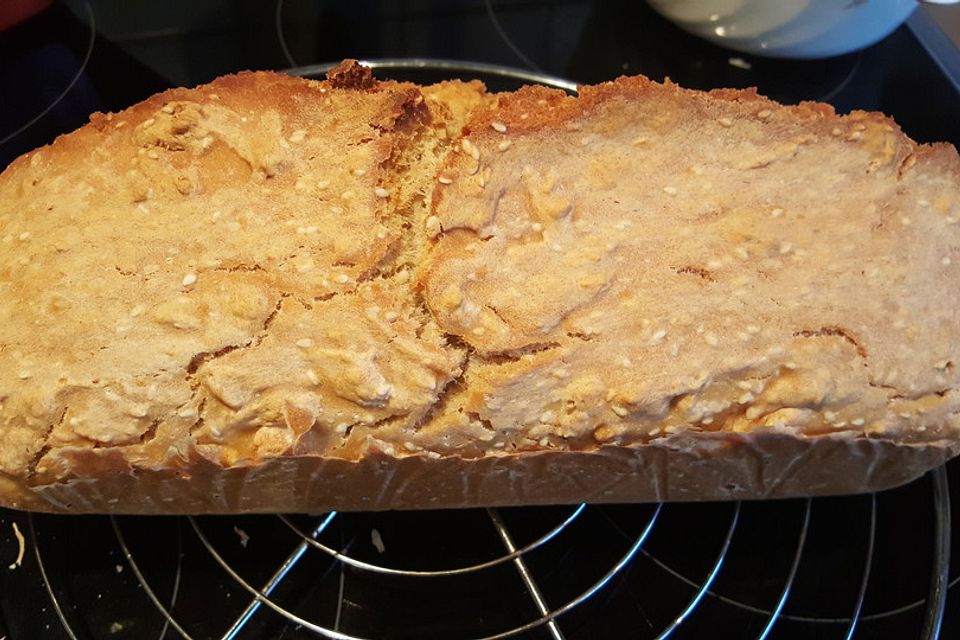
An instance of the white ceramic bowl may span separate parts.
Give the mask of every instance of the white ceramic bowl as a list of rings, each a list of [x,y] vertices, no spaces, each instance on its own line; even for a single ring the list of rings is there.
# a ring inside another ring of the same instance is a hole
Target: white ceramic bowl
[[[888,35],[907,19],[918,4],[917,0],[647,0],[651,7],[686,31],[730,49],[763,56],[807,59],[828,57],[852,52],[873,44]]]

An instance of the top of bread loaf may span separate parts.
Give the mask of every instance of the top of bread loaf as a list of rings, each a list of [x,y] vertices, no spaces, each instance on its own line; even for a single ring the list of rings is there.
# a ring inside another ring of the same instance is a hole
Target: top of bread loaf
[[[377,81],[355,63],[344,63],[323,83],[268,73],[240,73],[191,90],[170,90],[118,114],[94,115],[89,125],[13,162],[0,182],[0,474],[38,484],[108,468],[184,466],[197,456],[224,466],[249,464],[278,455],[314,455],[355,459],[374,449],[388,454],[472,457],[542,449],[589,450],[603,444],[638,444],[678,431],[837,433],[925,442],[957,438],[960,269],[960,161],[950,145],[917,146],[884,116],[859,112],[840,117],[824,104],[784,107],[748,91],[694,92],[636,77],[584,88],[577,98],[537,86],[506,94],[487,94],[478,82],[427,86]]]

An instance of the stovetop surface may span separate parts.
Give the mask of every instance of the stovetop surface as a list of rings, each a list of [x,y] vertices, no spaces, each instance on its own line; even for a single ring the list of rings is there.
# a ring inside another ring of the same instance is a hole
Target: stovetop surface
[[[955,463],[938,489],[936,476],[875,496],[735,504],[593,506],[407,513],[177,518],[32,516],[0,509],[0,639],[313,638],[319,633],[374,638],[478,638],[520,630],[514,637],[529,638],[830,638],[929,638],[930,582],[943,558],[936,545],[936,532],[958,539],[942,525],[960,493]],[[92,111],[118,110],[170,86],[196,84],[239,69],[282,69],[345,58],[441,58],[477,61],[528,69],[587,83],[638,73],[699,89],[753,86],[779,101],[824,100],[843,112],[860,109],[884,111],[918,141],[960,142],[960,95],[906,25],[865,52],[814,62],[767,60],[723,50],[681,32],[639,2],[267,2],[214,0],[129,3],[78,0],[51,8],[0,37],[0,165],[84,123]],[[949,589],[940,638],[960,635],[960,595]],[[516,82],[485,73],[482,77],[494,89],[512,89]],[[429,70],[403,76],[424,82],[445,76]],[[946,575],[951,587],[960,575],[955,553]],[[259,606],[247,587],[270,594]],[[23,559],[17,565],[18,533],[23,535]]]

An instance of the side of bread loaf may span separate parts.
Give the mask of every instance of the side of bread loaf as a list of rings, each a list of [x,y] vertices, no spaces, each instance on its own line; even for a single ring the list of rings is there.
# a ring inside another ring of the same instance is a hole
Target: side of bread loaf
[[[826,105],[781,106],[748,91],[695,92],[634,77],[583,89],[577,98],[534,86],[509,94],[487,94],[478,82],[427,86],[375,81],[366,69],[347,61],[321,83],[260,72],[229,76],[195,89],[168,91],[118,114],[95,115],[89,125],[15,161],[0,180],[0,502],[19,508],[80,512],[170,513],[345,510],[610,501],[741,498],[844,493],[885,488],[913,478],[960,452],[955,346],[958,342],[960,161],[950,145],[917,146],[885,117],[861,112],[839,117]]]

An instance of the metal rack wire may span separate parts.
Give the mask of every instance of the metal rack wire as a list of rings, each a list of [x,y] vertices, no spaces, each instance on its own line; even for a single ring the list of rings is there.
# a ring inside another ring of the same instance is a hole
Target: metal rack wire
[[[354,579],[372,575],[384,580],[383,590],[415,588],[418,584],[456,579],[467,583],[478,580],[483,573],[511,567],[523,585],[533,614],[520,623],[478,633],[450,628],[434,637],[492,639],[523,637],[538,629],[554,640],[572,637],[565,625],[567,615],[610,588],[642,557],[660,570],[690,587],[691,594],[670,613],[661,627],[642,637],[661,639],[680,637],[688,621],[710,600],[752,613],[762,622],[755,636],[759,639],[771,638],[780,623],[799,622],[811,628],[841,628],[844,639],[856,638],[859,626],[923,607],[922,640],[939,639],[948,590],[959,578],[949,581],[951,522],[950,498],[946,470],[932,471],[929,510],[933,517],[929,588],[926,597],[892,609],[865,613],[864,602],[871,580],[877,532],[878,497],[868,495],[869,511],[861,577],[847,617],[816,616],[787,613],[785,608],[795,587],[811,524],[811,515],[819,500],[793,501],[800,514],[797,530],[784,536],[793,540],[788,569],[770,607],[759,607],[719,592],[716,587],[737,536],[744,504],[730,503],[726,524],[717,529],[719,545],[702,578],[692,579],[646,548],[655,530],[673,525],[663,523],[666,505],[633,506],[631,510],[644,510],[640,526],[632,533],[621,530],[615,560],[590,579],[578,575],[577,594],[561,602],[543,591],[543,575],[531,566],[533,558],[550,549],[579,544],[574,530],[590,517],[602,517],[606,507],[581,505],[562,512],[551,510],[556,521],[527,543],[520,543],[501,509],[474,510],[468,526],[476,528],[476,516],[482,513],[501,543],[500,551],[485,559],[472,562],[456,562],[430,569],[370,560],[350,551],[363,527],[355,527],[351,541],[336,547],[326,542],[337,521],[350,516],[333,513],[314,518],[306,531],[295,516],[260,516],[255,520],[278,533],[285,532],[299,540],[261,584],[228,558],[231,552],[217,535],[233,519],[227,518],[204,519],[192,517],[176,519],[177,562],[171,581],[161,589],[140,565],[145,559],[144,548],[136,549],[124,530],[142,525],[142,519],[108,518],[118,549],[143,593],[164,620],[158,638],[173,634],[189,640],[213,637],[228,640],[250,637],[248,626],[267,609],[292,626],[318,637],[347,640],[377,637],[355,631],[342,624],[345,570]],[[189,630],[189,624],[178,617],[178,592],[181,587],[183,530],[187,530],[230,581],[250,597],[245,607],[215,634],[207,627],[201,632]],[[286,580],[309,553],[325,557],[325,564],[341,572],[334,620],[305,615],[290,604],[290,594],[276,595]],[[34,516],[26,516],[33,558],[54,612],[71,640],[86,638],[61,584],[48,570],[48,544],[40,538]],[[449,520],[453,532],[466,512],[453,511],[437,516]],[[395,628],[384,637],[420,637],[414,628],[409,635]],[[399,515],[381,514],[384,521]]]

